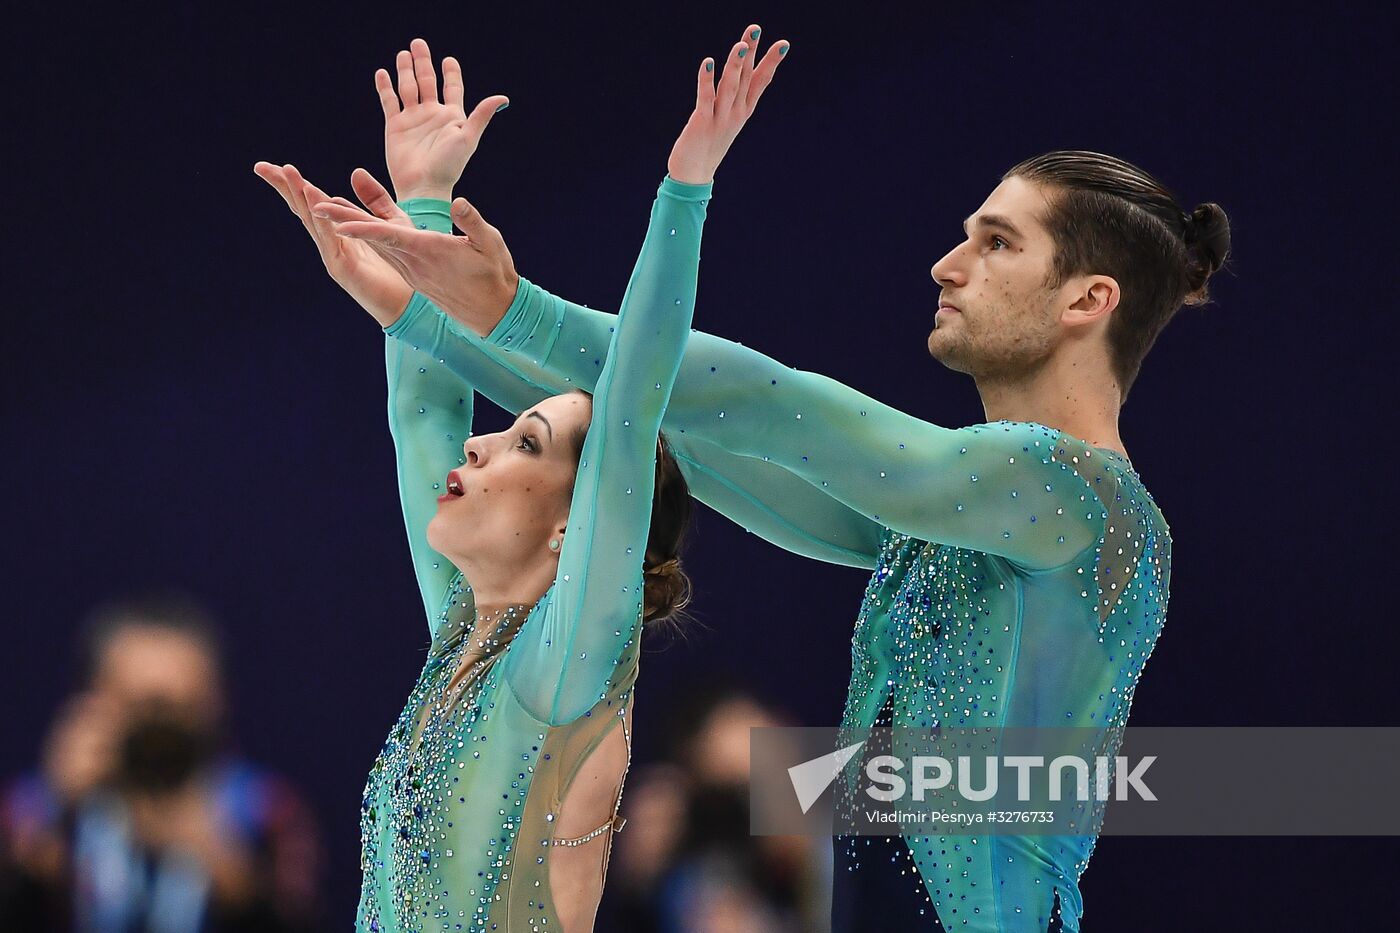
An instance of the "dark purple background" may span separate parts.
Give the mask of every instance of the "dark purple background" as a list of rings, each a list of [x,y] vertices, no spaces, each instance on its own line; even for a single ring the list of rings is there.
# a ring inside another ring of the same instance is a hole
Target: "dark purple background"
[[[1215,199],[1231,213],[1237,251],[1212,308],[1185,310],[1157,345],[1125,411],[1122,434],[1176,541],[1170,621],[1138,692],[1132,722],[1142,725],[1397,725],[1390,556],[1395,526],[1393,422],[1396,206],[1393,25],[1332,3],[1290,15],[1247,4],[1099,9],[1052,4],[913,4],[864,16],[697,5],[693,13],[598,5],[524,14],[482,4],[386,5],[368,14],[192,4],[164,14],[138,4],[73,9],[43,23],[7,22],[4,210],[7,315],[2,397],[7,507],[0,774],[32,761],[48,717],[73,682],[72,626],[96,600],[144,583],[176,582],[204,595],[228,625],[237,732],[250,755],[287,771],[311,793],[329,839],[334,927],[349,926],[357,884],[357,802],[364,775],[421,662],[426,637],[403,537],[384,413],[382,341],[374,324],[328,281],[302,229],[250,169],[257,158],[291,162],[337,193],[357,164],[382,173],[381,122],[370,75],[416,34],[465,62],[469,97],[510,93],[460,188],[504,232],[521,272],[566,297],[612,309],[621,298],[667,153],[691,106],[695,63],[726,50],[750,20],[794,44],[777,82],[721,171],[709,217],[697,323],[947,425],[982,420],[972,383],[930,362],[923,345],[937,297],[927,272],[1008,165],[1045,149],[1085,146],[1122,155],[1161,175],[1188,205]],[[637,725],[642,758],[659,748],[662,715],[684,684],[724,669],[811,726],[837,722],[848,673],[848,638],[865,577],[782,554],[706,512],[689,554],[704,631],[644,659]],[[1369,902],[1392,896],[1396,840],[1142,839],[1105,837],[1083,881],[1089,930],[1361,929]]]

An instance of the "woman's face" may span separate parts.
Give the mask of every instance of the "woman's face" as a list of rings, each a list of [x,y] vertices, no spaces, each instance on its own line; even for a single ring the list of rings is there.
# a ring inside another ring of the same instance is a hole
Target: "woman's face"
[[[550,554],[549,540],[561,537],[568,515],[578,463],[575,437],[591,420],[592,404],[590,397],[578,392],[550,397],[520,415],[509,429],[499,433],[473,436],[464,445],[466,463],[450,472],[443,482],[444,493],[438,500],[438,510],[427,528],[429,545],[458,565],[486,562],[494,566],[509,566]]]

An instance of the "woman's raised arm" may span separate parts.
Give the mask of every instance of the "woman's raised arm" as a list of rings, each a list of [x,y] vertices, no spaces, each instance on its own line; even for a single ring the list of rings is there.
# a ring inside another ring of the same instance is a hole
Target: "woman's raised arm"
[[[695,108],[670,157],[668,175],[659,188],[647,234],[622,303],[618,327],[595,392],[592,420],[581,456],[557,577],[544,615],[522,629],[502,671],[522,704],[547,723],[564,723],[584,714],[602,697],[623,647],[639,633],[643,609],[643,568],[651,518],[658,433],[684,349],[694,311],[701,233],[714,172],[751,113],[762,89],[754,83],[756,69],[743,61],[757,44],[738,42],[731,50],[716,87],[711,59],[700,63]],[[779,45],[772,48],[766,78],[777,65]]]

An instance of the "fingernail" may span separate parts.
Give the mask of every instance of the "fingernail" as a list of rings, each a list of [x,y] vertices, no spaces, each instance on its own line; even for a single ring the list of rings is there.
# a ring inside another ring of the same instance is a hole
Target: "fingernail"
[[[751,39],[758,39],[760,35],[760,29],[756,28],[751,31],[750,36]]]
[[[789,45],[782,45],[779,49],[779,55],[781,56],[786,55],[789,49]]]
[[[705,63],[705,68],[706,72],[712,72],[714,67],[713,61],[708,61],[708,59]]]
[[[741,48],[738,52],[738,58],[742,59],[745,57],[747,50],[746,48]]]
[[[509,102],[505,102],[500,105],[496,108],[495,107],[495,112],[498,113],[509,107]]]

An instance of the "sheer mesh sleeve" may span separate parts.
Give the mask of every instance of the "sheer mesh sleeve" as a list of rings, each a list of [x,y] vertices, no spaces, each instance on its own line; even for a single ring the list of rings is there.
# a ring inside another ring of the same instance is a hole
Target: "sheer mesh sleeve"
[[[921,539],[999,555],[1033,570],[1062,565],[1096,542],[1103,530],[1103,506],[1078,469],[1095,456],[1091,448],[1038,424],[1002,422],[952,430],[916,419],[826,377],[782,367],[762,355],[733,344],[714,347],[707,360],[729,387],[713,411],[692,413],[685,429],[738,453],[777,462],[881,526]]]
[[[813,533],[825,537],[838,527],[848,537],[864,521],[871,529],[855,538],[873,554],[881,526],[923,539],[999,554],[1031,568],[1057,567],[1094,542],[1102,531],[1102,508],[1078,469],[1095,456],[1091,448],[1036,424],[1006,422],[953,430],[916,419],[825,376],[791,368],[739,344],[696,331],[691,337],[666,419],[667,432],[767,465],[776,465],[855,514],[839,521],[831,519],[833,507],[816,510],[806,524]],[[522,280],[521,294],[488,339],[513,361],[523,358],[572,384],[589,386],[602,361],[610,315],[566,302]]]
[[[623,647],[638,633],[642,608],[642,564],[649,530],[658,432],[689,331],[694,308],[700,240],[711,185],[685,185],[666,178],[660,187],[645,240],[622,303],[616,334],[594,394],[592,419],[580,460],[557,577],[544,610],[523,626],[503,663],[503,675],[525,708],[551,724],[567,723],[590,709],[602,696]]]
[[[881,525],[830,495],[813,495],[805,479],[771,458],[749,457],[722,439],[694,429],[705,421],[697,416],[727,409],[732,389],[717,378],[713,357],[730,349],[748,354],[743,346],[694,330],[682,362],[664,427],[677,446],[689,446],[687,459],[701,472],[700,487],[722,484],[730,494],[717,509],[787,549],[852,566],[872,567],[879,548]],[[515,301],[486,341],[492,352],[526,372],[543,371],[566,384],[587,388],[595,383],[604,361],[606,345],[616,324],[616,316],[561,299],[522,278]],[[761,502],[784,513],[777,523],[753,526],[744,516],[747,504],[732,512],[736,502]]]
[[[390,430],[395,446],[399,491],[414,569],[431,635],[447,588],[457,569],[427,543],[427,525],[435,513],[447,472],[462,463],[463,445],[470,431],[473,411],[473,390],[422,350],[394,336],[419,316],[434,319],[425,302],[416,295],[398,321],[386,330],[385,354],[388,389],[388,413]]]
[[[668,430],[668,439],[694,496],[747,530],[787,550],[821,561],[871,569],[879,544],[880,526],[777,464],[730,452],[721,446],[685,432]],[[593,351],[559,365],[543,365],[529,353],[511,352],[465,329],[444,315],[445,325],[424,314],[395,327],[400,339],[421,344],[433,341],[433,355],[490,400],[517,414],[545,397],[579,388],[594,391],[618,320],[617,316],[567,304],[523,279],[508,319],[518,318],[523,304],[559,302],[578,314],[575,333],[586,331],[584,349]],[[402,204],[418,224],[441,230],[448,202],[423,199]],[[673,410],[688,399],[687,366],[683,363],[670,403]],[[529,314],[536,327],[544,327],[537,309]],[[440,331],[447,339],[436,339]]]

